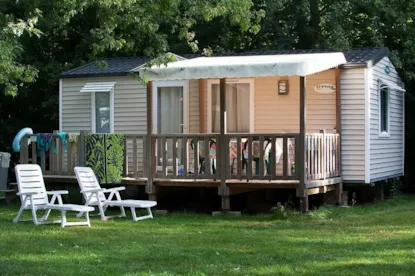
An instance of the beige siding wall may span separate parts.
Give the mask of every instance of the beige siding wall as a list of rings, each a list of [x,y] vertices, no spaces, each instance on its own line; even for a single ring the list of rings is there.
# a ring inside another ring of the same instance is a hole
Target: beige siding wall
[[[364,183],[365,179],[365,69],[345,69],[341,71],[341,106],[342,128],[341,132],[342,150],[342,171],[344,180]]]
[[[80,90],[87,82],[116,82],[114,93],[114,132],[129,134],[138,134],[146,132],[146,89],[135,79],[127,76],[123,77],[87,78],[70,78],[62,80],[62,125],[63,131],[70,132],[78,132],[81,130],[91,131],[91,93],[81,93]]]
[[[372,69],[372,78],[370,84],[370,180],[372,181],[380,179],[384,179],[404,174],[404,112],[404,94],[402,91],[390,90],[389,110],[390,122],[390,137],[386,138],[379,137],[379,108],[378,87],[377,85],[378,79],[383,79],[397,84],[401,87],[401,80],[396,70],[391,63],[388,57],[384,57],[381,61],[376,64]],[[390,67],[391,71],[388,76],[384,70],[386,65]]]
[[[284,132],[291,133],[299,133],[299,77],[282,78],[276,77],[264,77],[254,79],[255,92],[254,99],[254,132],[259,133],[280,133]],[[307,77],[307,132],[317,132],[321,129],[332,131],[336,125],[336,97],[335,93],[329,94],[319,94],[314,91],[315,84],[335,84],[335,70],[330,70]],[[289,91],[288,95],[278,95],[278,82],[280,79],[289,80]],[[207,114],[208,110],[207,103],[207,92],[204,99],[205,107],[205,113],[202,119],[207,127]],[[198,104],[195,108],[199,108]]]
[[[70,78],[62,80],[62,130],[66,132],[72,132],[77,133],[81,130],[91,131],[91,93],[81,93],[80,90],[87,82],[116,82],[114,93],[114,132],[128,134],[142,134],[146,133],[146,89],[136,80],[129,76],[120,76],[118,77],[86,78]],[[139,170],[142,170],[142,143],[138,142],[138,149],[139,162],[138,166]],[[132,160],[132,143],[128,143],[129,161],[129,169],[131,172],[133,167]]]
[[[289,77],[289,91],[288,95],[278,95],[278,80],[288,78],[270,77],[265,78],[259,78],[255,79],[255,127],[254,131],[257,133],[283,133],[281,132],[295,133],[299,132],[299,111],[300,107],[299,102],[300,95],[299,77]],[[332,132],[336,125],[336,93],[326,94],[319,94],[313,90],[316,84],[335,84],[335,71],[331,70],[306,77],[306,113],[307,119],[306,124],[307,132],[317,132],[321,129],[325,129]]]
[[[91,131],[91,93],[80,93],[80,89],[85,85],[87,81],[95,81],[91,79],[62,79],[62,118],[60,118],[62,121],[62,131],[69,132],[75,132],[79,133],[80,130],[84,130]]]
[[[189,102],[189,133],[200,133],[200,119],[199,104],[200,106],[199,97],[199,81],[197,80],[190,80],[189,83],[189,96],[188,94]]]

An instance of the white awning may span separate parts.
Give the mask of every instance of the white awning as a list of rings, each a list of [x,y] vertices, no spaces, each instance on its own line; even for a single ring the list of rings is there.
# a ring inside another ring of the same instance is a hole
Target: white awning
[[[166,80],[189,79],[224,78],[258,77],[277,76],[304,76],[309,75],[333,68],[345,63],[347,63],[343,53],[324,53],[302,54],[276,55],[246,56],[214,57],[202,57],[172,62],[167,65],[153,66],[150,68],[139,68],[140,76],[150,80]]]
[[[387,80],[381,79],[380,78],[380,82],[388,87],[393,90],[402,91],[406,91],[405,89],[399,86],[395,83]]]
[[[79,91],[82,92],[109,92],[113,90],[116,83],[117,82],[96,82],[92,83],[88,83]]]

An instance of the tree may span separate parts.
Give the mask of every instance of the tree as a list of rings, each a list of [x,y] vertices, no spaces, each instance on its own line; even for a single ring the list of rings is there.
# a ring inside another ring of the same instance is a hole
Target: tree
[[[23,53],[23,46],[19,43],[19,39],[25,32],[26,34],[40,36],[40,31],[34,27],[38,19],[39,11],[35,9],[35,10],[27,12],[26,20],[18,18],[7,10],[7,7],[13,6],[12,1],[6,1],[6,5],[0,7],[0,88],[4,94],[14,96],[17,94],[18,86],[23,86],[25,83],[34,81],[37,73],[36,69],[33,66],[20,64],[16,59]]]
[[[0,79],[0,89],[5,90],[7,84],[7,95],[13,95],[14,99],[0,92],[0,124],[6,126],[0,135],[0,148],[9,149],[14,134],[22,127],[30,126],[37,132],[48,132],[58,128],[58,74],[63,71],[103,57],[143,55],[153,57],[171,50],[169,44],[175,40],[185,52],[201,51],[195,26],[211,23],[219,18],[239,33],[251,30],[255,24],[251,0],[215,0],[211,1],[199,0],[87,0],[25,0],[16,1],[6,0],[7,4],[0,6],[0,26],[8,26],[7,22],[17,22],[7,29],[7,38],[0,37]],[[4,53],[7,53],[7,66],[2,65]],[[11,73],[5,75],[2,68],[7,68]],[[18,21],[14,18],[29,18],[24,21]],[[26,32],[12,32],[21,29]],[[8,50],[3,50],[5,44]]]

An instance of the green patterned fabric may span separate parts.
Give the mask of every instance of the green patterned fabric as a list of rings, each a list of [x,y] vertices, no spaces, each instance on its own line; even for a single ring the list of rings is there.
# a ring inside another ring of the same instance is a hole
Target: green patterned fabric
[[[106,182],[115,184],[117,183],[121,183],[123,175],[124,159],[124,147],[125,149],[124,143],[125,135],[121,134],[105,134],[106,158]]]
[[[85,146],[86,162],[86,166],[92,168],[98,180],[102,184],[106,184],[105,161],[105,141],[104,134],[88,134],[85,138]]]
[[[122,180],[124,164],[124,143],[125,135],[121,134],[88,134],[85,139],[86,166],[92,168],[98,180],[102,184],[119,184]]]

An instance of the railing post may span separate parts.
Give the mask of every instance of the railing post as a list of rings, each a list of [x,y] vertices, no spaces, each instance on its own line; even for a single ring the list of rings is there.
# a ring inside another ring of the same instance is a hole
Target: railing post
[[[284,136],[283,139],[283,179],[287,179],[288,177],[289,162],[288,161],[288,137]],[[275,141],[275,139],[274,138],[273,145],[274,146],[273,148],[272,153],[273,159],[274,161],[276,157],[275,148],[274,150],[275,145],[274,145]],[[275,161],[273,162],[274,166],[275,166]],[[275,167],[274,169],[274,175],[275,173]]]
[[[126,135],[124,138],[124,164],[123,173],[124,177],[128,177],[128,139]]]
[[[35,140],[33,139],[37,137],[35,136],[33,136],[29,139],[31,140],[32,152],[32,162],[30,163],[34,164],[37,164],[37,140]]]
[[[327,158],[326,141],[326,130],[320,130],[320,132],[322,135],[322,154],[323,158],[322,159],[322,178],[323,180],[326,179],[327,175]]]
[[[21,139],[20,144],[20,163],[23,164],[28,164],[29,155],[28,144],[28,139],[29,139],[27,135],[26,135]]]
[[[78,166],[86,166],[86,162],[85,143],[85,133],[87,133],[83,130],[80,131],[80,135],[78,138],[78,157],[77,155],[78,162]]]
[[[173,162],[172,165],[173,167],[172,172],[172,176],[173,178],[177,178],[178,174],[178,165],[177,148],[177,138],[175,135],[172,139],[172,158]]]
[[[134,136],[133,139],[133,156],[132,160],[133,164],[133,178],[138,178],[138,160],[137,143],[137,137]]]

